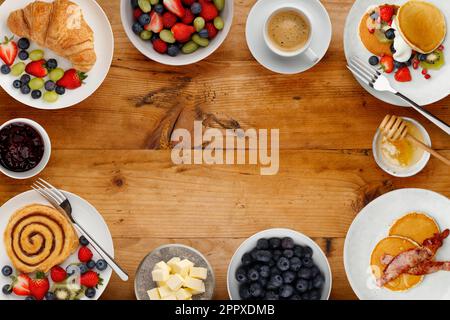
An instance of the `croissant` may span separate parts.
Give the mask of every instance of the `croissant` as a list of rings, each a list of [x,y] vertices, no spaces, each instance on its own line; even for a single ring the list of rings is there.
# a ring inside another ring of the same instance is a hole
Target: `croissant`
[[[91,70],[96,61],[96,54],[94,48],[94,38],[93,31],[84,19],[80,6],[68,0],[56,0],[52,3],[36,1],[23,8],[10,13],[7,23],[10,30],[15,34],[19,36],[28,38],[36,42],[39,46],[48,48],[57,54],[69,60],[78,71],[87,72]]]

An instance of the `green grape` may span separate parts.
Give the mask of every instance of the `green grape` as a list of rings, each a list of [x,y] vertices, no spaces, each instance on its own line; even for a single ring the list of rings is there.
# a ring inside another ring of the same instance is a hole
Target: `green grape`
[[[53,80],[51,81],[56,82],[61,79],[64,75],[64,70],[60,68],[55,68],[57,69],[52,70],[49,75],[50,80]]]
[[[25,70],[25,63],[21,62],[20,62],[16,64],[11,68],[11,74],[15,76],[20,76]]]
[[[44,87],[45,82],[44,81],[43,79],[39,78],[32,78],[34,79],[30,80],[29,85],[30,89],[35,90],[39,90]]]
[[[53,103],[57,101],[58,99],[58,94],[56,92],[52,91],[46,91],[43,96],[44,101],[48,102],[49,103]]]
[[[35,61],[36,61],[40,60],[44,58],[44,52],[41,50],[34,50],[30,52],[29,56],[30,60]]]

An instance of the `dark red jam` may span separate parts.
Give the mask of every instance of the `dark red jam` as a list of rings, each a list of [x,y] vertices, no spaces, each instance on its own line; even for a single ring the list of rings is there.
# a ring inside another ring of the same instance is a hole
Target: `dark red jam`
[[[34,168],[39,164],[43,157],[44,151],[44,143],[40,134],[32,127],[24,123],[17,122],[7,125],[0,130],[0,165],[9,170],[15,172],[25,172]]]

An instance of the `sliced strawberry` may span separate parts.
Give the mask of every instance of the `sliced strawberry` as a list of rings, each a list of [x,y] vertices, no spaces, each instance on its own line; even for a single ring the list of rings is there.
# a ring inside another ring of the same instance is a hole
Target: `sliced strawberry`
[[[172,13],[168,11],[166,11],[163,15],[162,17],[163,23],[164,28],[168,28],[168,29],[175,25],[175,24],[177,21],[177,17]]]
[[[410,71],[408,67],[403,67],[399,69],[398,69],[396,73],[395,74],[395,80],[399,82],[408,82],[412,80],[411,74]]]
[[[88,262],[92,259],[93,255],[92,251],[87,247],[80,247],[79,251],[78,252],[78,258],[80,262],[84,262],[84,263]]]
[[[151,31],[155,33],[159,33],[163,28],[163,21],[161,15],[153,11],[150,14],[150,19],[151,17],[150,23],[146,26],[145,27],[146,30]]]
[[[80,276],[80,284],[88,288],[93,288],[97,286],[102,284],[102,280],[99,276],[99,274],[93,271],[89,271]]]
[[[44,273],[40,272],[39,271],[36,275],[36,279],[31,279],[29,285],[30,294],[37,300],[43,300],[50,287],[49,282],[47,278]]]
[[[176,40],[182,43],[184,43],[190,40],[191,39],[191,35],[195,32],[195,28],[192,26],[181,23],[176,23],[172,28],[171,30]]]
[[[54,282],[58,283],[63,281],[66,280],[67,276],[67,273],[62,267],[58,266],[54,266],[51,270],[51,278]]]
[[[167,43],[160,39],[157,39],[152,42],[152,43],[154,50],[162,54],[166,53],[168,48]]]
[[[43,58],[42,60],[34,61],[30,62],[26,67],[25,71],[29,74],[39,78],[43,78],[48,75],[48,71],[45,65],[46,65],[46,62]]]
[[[207,24],[206,22],[205,28],[208,32],[208,38],[211,39],[215,38],[216,34],[217,36],[218,31],[215,27],[213,23],[209,22]]]
[[[31,280],[29,276],[25,274],[21,274],[14,278],[12,285],[14,294],[18,295],[19,296],[26,296],[30,295],[30,282]]]
[[[199,0],[200,5],[201,3],[202,9],[199,15],[206,21],[211,21],[219,15],[218,11],[215,5],[212,3],[205,0]]]
[[[65,72],[65,73],[63,77],[57,83],[57,85],[63,87],[67,89],[74,89],[79,88],[83,84],[83,80],[87,79],[87,75],[74,69],[70,69]]]
[[[380,7],[380,16],[381,20],[387,23],[388,23],[392,21],[392,18],[395,12],[394,7],[389,5],[384,5]]]
[[[185,14],[185,10],[183,6],[182,5],[181,0],[163,0],[163,3],[166,9],[178,16],[179,18],[183,18]]]
[[[181,21],[185,24],[189,24],[188,25],[192,23],[195,18],[195,17],[191,11],[192,10],[186,9],[185,11],[185,15],[182,19]]]
[[[381,58],[380,63],[382,70],[387,73],[392,73],[394,69],[394,62],[393,57],[386,55]]]
[[[0,44],[0,57],[6,65],[11,66],[14,62],[17,56],[18,52],[18,48],[16,42],[12,41],[14,37],[9,38],[5,37],[4,42]]]

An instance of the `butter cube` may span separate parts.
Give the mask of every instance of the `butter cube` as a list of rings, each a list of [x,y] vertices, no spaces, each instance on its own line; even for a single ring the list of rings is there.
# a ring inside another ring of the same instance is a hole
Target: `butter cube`
[[[188,300],[192,298],[192,295],[188,290],[180,288],[175,294],[177,298],[177,300]]]
[[[158,282],[162,281],[166,281],[169,279],[169,275],[170,275],[168,270],[166,268],[165,270],[161,269],[156,269],[152,271],[152,277],[153,281]]]
[[[173,294],[170,295],[165,297],[161,300],[177,300],[177,297]]]
[[[147,293],[151,301],[152,300],[161,300],[160,294],[159,293],[158,288],[153,288],[155,289],[148,290]]]
[[[170,275],[169,278],[166,283],[169,288],[173,291],[175,291],[179,290],[182,286],[184,282],[184,279],[178,274],[173,274],[175,275]]]
[[[179,262],[174,264],[173,267],[173,273],[177,273],[183,277],[186,277],[188,274],[191,267],[195,265],[187,259],[184,259]]]
[[[193,278],[205,280],[207,277],[207,269],[202,267],[191,267],[190,270],[189,276]]]
[[[162,300],[167,297],[174,294],[174,292],[167,286],[161,286],[163,287],[159,287],[158,290],[160,296]]]
[[[199,290],[193,289],[185,289],[187,290],[193,295],[198,295],[204,293],[206,291],[204,282],[202,280],[201,288]]]
[[[188,276],[187,278],[186,276],[184,283],[184,287],[194,290],[197,292],[204,292],[204,284],[202,280],[196,279]]]
[[[160,262],[156,264],[153,270],[162,270],[166,271],[170,273],[171,269],[172,268],[163,261],[160,261]]]
[[[172,259],[167,262],[167,265],[172,269],[173,269],[175,264],[179,263],[182,260],[178,257],[173,257]]]

